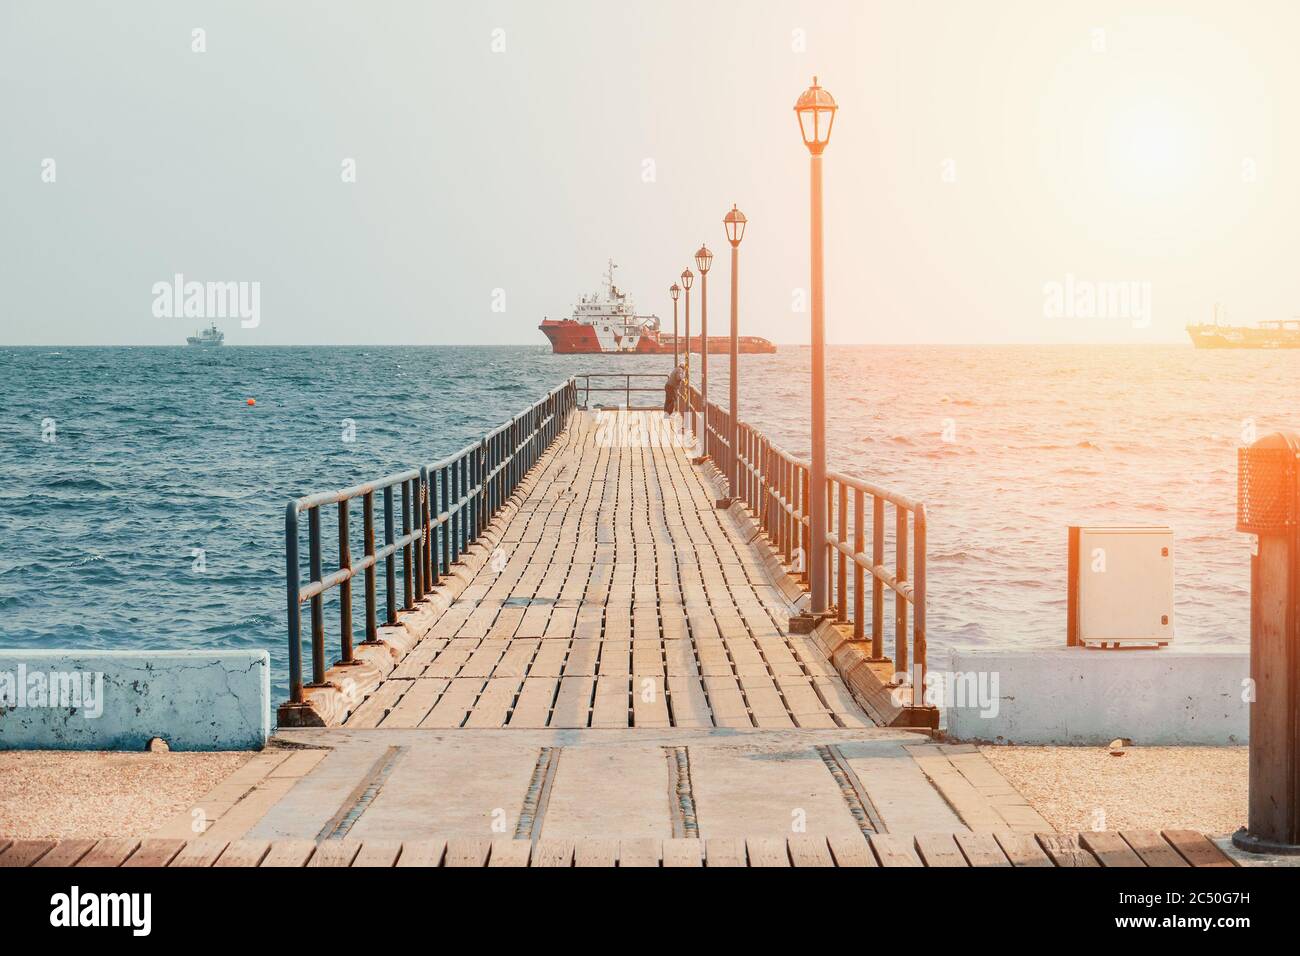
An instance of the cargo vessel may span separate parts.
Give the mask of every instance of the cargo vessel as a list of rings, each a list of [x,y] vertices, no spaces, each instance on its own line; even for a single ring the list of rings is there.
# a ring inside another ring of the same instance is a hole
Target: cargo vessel
[[[198,331],[193,335],[186,338],[189,346],[212,347],[224,345],[224,333],[212,323],[208,329]]]
[[[674,352],[675,336],[660,332],[660,321],[657,315],[638,315],[631,299],[614,282],[614,272],[617,266],[611,259],[604,277],[603,291],[579,297],[571,318],[558,320],[544,318],[539,328],[550,342],[555,354],[670,354]],[[756,336],[738,337],[738,351],[745,353],[775,353],[775,346],[767,340]],[[708,336],[708,352],[728,352],[730,345],[729,336]],[[700,336],[695,335],[690,338],[691,351],[700,351]],[[677,348],[683,348],[687,342],[683,335]]]
[[[1213,323],[1189,324],[1186,329],[1196,348],[1215,349],[1238,348],[1269,349],[1300,348],[1300,318],[1285,320],[1269,320],[1259,322],[1253,327],[1224,324],[1219,321],[1219,307],[1216,305]]]

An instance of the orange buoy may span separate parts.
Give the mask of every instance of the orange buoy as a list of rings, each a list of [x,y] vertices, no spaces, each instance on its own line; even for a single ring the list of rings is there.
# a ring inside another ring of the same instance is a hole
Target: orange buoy
[[[249,406],[256,406],[256,400],[251,397],[247,399],[246,404]]]

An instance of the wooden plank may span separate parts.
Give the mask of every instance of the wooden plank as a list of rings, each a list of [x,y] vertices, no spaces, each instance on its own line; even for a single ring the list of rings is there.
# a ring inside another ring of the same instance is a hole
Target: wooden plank
[[[1032,835],[1013,832],[995,832],[993,836],[1014,867],[1051,867],[1055,864]]]
[[[612,867],[616,865],[618,860],[619,844],[617,840],[588,838],[576,841],[574,851],[574,867]]]
[[[358,841],[347,839],[325,840],[318,843],[316,850],[307,864],[307,868],[330,867],[349,867],[359,852],[361,845]]]
[[[1148,867],[1185,867],[1190,864],[1155,830],[1124,830],[1119,834]]]
[[[561,679],[559,692],[553,709],[549,726],[553,728],[584,728],[588,726],[591,699],[593,695],[595,683],[594,678],[585,676],[568,676],[566,671],[566,675]]]
[[[816,836],[804,834],[790,836],[788,843],[789,854],[792,864],[796,867],[834,867],[836,864],[824,836]]]
[[[66,867],[73,866],[94,848],[97,841],[93,839],[66,839],[59,842],[32,865],[39,868],[52,867]]]
[[[661,858],[661,840],[654,838],[635,838],[619,841],[618,864],[619,868],[641,867],[659,867]]]
[[[258,867],[269,852],[271,847],[270,840],[246,839],[240,839],[229,844],[214,865],[221,868],[236,867]]]
[[[1179,854],[1193,867],[1223,867],[1236,865],[1219,848],[1204,835],[1192,830],[1182,829],[1170,829],[1162,831],[1162,835]],[[4,858],[0,858],[1,865]]]
[[[446,839],[435,838],[431,839],[404,842],[396,864],[399,867],[436,867],[440,866],[444,856],[446,845]]]
[[[882,867],[919,867],[923,865],[913,847],[912,841],[899,835],[887,833],[878,833],[870,836],[870,843]]]
[[[480,678],[455,678],[443,693],[438,702],[420,724],[420,728],[457,728],[463,725],[474,707],[474,702],[487,681]]]
[[[124,839],[108,839],[98,841],[94,848],[84,855],[75,865],[79,867],[113,868],[120,867],[139,846],[139,840],[132,838]]]
[[[169,862],[168,866],[172,868],[205,868],[213,866],[229,843],[225,840],[216,840],[206,837],[201,837],[187,843],[183,849]]]
[[[705,841],[706,865],[711,868],[720,867],[747,867],[747,856],[744,841],[730,838],[710,838]]]
[[[444,867],[462,867],[481,868],[486,866],[491,847],[489,839],[465,838],[453,838],[448,840],[444,863]]]
[[[304,840],[273,841],[270,850],[261,862],[260,867],[265,868],[271,867],[284,868],[303,868],[315,851],[316,846],[315,842]]]
[[[147,838],[142,840],[139,848],[123,863],[123,867],[134,868],[159,868],[166,867],[177,854],[184,848],[186,841],[181,839]]]
[[[31,866],[44,855],[55,847],[58,841],[45,839],[17,839],[0,856],[0,867],[13,868],[19,868]]]
[[[791,863],[786,840],[778,838],[756,837],[746,838],[745,845],[750,867],[789,867]]]
[[[488,863],[488,867],[528,867],[532,848],[530,841],[502,838],[498,838],[491,841],[491,850]]]
[[[994,834],[990,832],[965,832],[955,834],[956,842],[971,867],[1011,867],[1012,863],[997,841]]]
[[[1080,844],[1091,852],[1104,867],[1141,867],[1145,865],[1141,859],[1116,831],[1086,831],[1079,834]]]
[[[919,833],[914,836],[915,848],[923,863],[928,867],[968,867],[968,863],[957,844],[952,834],[944,833]]]
[[[856,837],[837,835],[833,835],[828,838],[828,844],[835,861],[836,867],[875,867],[879,865],[865,837]]]
[[[1072,834],[1038,833],[1035,838],[1054,864],[1059,867],[1095,867],[1100,865],[1094,856],[1080,846],[1076,836]]]
[[[678,837],[665,839],[662,843],[662,866],[667,867],[679,868],[684,867],[703,867],[704,842],[697,838]]]
[[[399,840],[365,840],[360,850],[350,865],[354,868],[390,868],[394,866],[403,847]]]
[[[531,863],[532,867],[569,867],[573,866],[575,847],[574,841],[566,839],[542,838],[537,843],[532,854]]]
[[[413,681],[402,697],[392,708],[380,724],[384,729],[417,727],[430,712],[451,681],[445,678],[422,678]]]

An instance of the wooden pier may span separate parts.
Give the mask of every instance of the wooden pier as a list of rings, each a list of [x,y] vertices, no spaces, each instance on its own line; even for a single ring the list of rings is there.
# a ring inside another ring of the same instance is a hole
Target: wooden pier
[[[975,747],[940,743],[925,729],[906,726],[912,706],[888,685],[892,662],[870,657],[871,640],[853,640],[853,627],[823,621],[810,633],[790,633],[806,594],[741,500],[720,508],[716,472],[659,412],[576,410],[457,560],[404,612],[283,707],[275,744],[144,841],[16,841],[0,851],[0,865],[437,866],[1009,866],[1230,865],[1213,843],[1196,833],[1057,834]]]

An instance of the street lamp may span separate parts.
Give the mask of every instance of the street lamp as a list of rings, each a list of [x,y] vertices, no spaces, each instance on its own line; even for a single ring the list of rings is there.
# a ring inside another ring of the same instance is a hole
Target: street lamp
[[[744,234],[747,220],[734,203],[732,210],[727,213],[723,220],[727,238],[731,246],[730,338],[729,347],[729,428],[728,497],[733,500],[739,495],[740,481],[739,474],[738,419],[738,248]]]
[[[682,271],[680,277],[682,286],[685,290],[685,336],[684,357],[686,392],[686,409],[684,413],[684,419],[688,421],[692,432],[694,432],[694,423],[690,413],[691,405],[690,380],[690,353],[691,349],[690,334],[690,292],[694,279],[694,275],[688,267]]]
[[[828,604],[826,451],[825,440],[825,380],[822,190],[822,154],[828,142],[837,107],[832,96],[818,84],[815,76],[812,85],[800,95],[795,106],[803,141],[811,156],[811,276],[812,298],[811,334],[811,465],[809,483],[810,540],[806,554],[810,575],[810,614],[814,620],[826,614]]]
[[[707,372],[708,340],[707,317],[707,275],[711,266],[713,254],[702,244],[695,254],[695,262],[700,273],[702,286],[700,301],[701,309],[701,403],[704,420],[703,446],[701,453],[704,458],[708,456],[709,435],[708,420],[708,381]]]
[[[669,289],[670,296],[674,304],[673,320],[674,352],[673,368],[676,369],[678,365],[678,307],[677,305],[681,289],[675,282]]]

